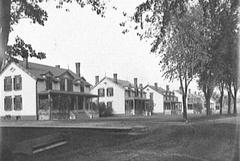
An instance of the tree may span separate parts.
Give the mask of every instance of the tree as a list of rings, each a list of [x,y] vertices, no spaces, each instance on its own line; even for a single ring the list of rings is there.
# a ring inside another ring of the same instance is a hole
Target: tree
[[[203,15],[199,9],[199,8],[191,4],[186,0],[185,1],[171,0],[172,1],[166,0],[161,1],[153,0],[148,0],[137,7],[134,15],[131,19],[137,24],[134,29],[138,30],[137,35],[139,35],[142,40],[143,38],[153,40],[151,44],[151,53],[157,53],[161,55],[161,59],[160,63],[162,71],[164,71],[164,76],[170,80],[178,79],[179,81],[183,96],[183,118],[187,120],[187,107],[186,103],[188,87],[194,76],[196,74],[197,68],[200,65],[199,60],[206,59],[206,55],[202,49],[202,47],[205,41],[201,35],[200,31],[202,26],[201,17],[198,17]],[[125,29],[122,33],[126,33],[129,30]],[[120,24],[120,26],[125,26],[125,22]]]
[[[37,23],[43,26],[48,17],[47,12],[42,9],[39,5],[39,3],[43,2],[43,0],[1,0],[0,3],[0,69],[5,62],[9,34],[13,29],[11,26],[18,23],[20,19],[27,18],[29,18],[33,23]],[[100,15],[104,15],[105,3],[103,2],[99,2],[102,0],[59,0],[56,6],[57,8],[61,8],[64,4],[65,3],[71,3],[75,2],[81,6],[82,7],[83,7],[87,4],[91,5],[93,11]],[[29,47],[31,45],[27,44],[25,44],[23,40],[22,43],[22,49],[27,46]],[[20,40],[20,38],[17,38],[16,41]],[[27,48],[23,50],[28,50]],[[12,55],[11,52],[10,55]],[[31,55],[31,53],[28,54]],[[9,50],[12,51],[14,50]]]
[[[164,53],[160,63],[162,67],[162,71],[164,71],[164,76],[170,80],[175,80],[175,79],[179,80],[182,94],[183,108],[183,115],[184,119],[187,119],[187,105],[186,103],[188,87],[191,82],[196,74],[198,70],[201,60],[207,59],[206,55],[202,51],[202,44],[204,44],[204,40],[200,33],[202,27],[201,24],[201,18],[198,17],[202,15],[200,9],[196,7],[190,9],[186,12],[182,18],[178,19],[174,19],[171,26],[172,30],[168,32],[170,34],[168,40],[167,44],[164,49]]]
[[[207,45],[205,48],[208,54],[210,59],[203,63],[202,69],[200,70],[199,75],[200,79],[199,80],[199,85],[203,90],[205,97],[206,101],[207,115],[209,114],[210,106],[210,99],[215,86],[218,81],[219,83],[219,75],[220,71],[225,69],[219,67],[219,64],[223,63],[223,61],[218,61],[222,58],[221,50],[231,58],[231,50],[228,45],[221,44],[223,40],[226,39],[225,43],[228,44],[232,41],[232,33],[236,30],[239,5],[238,0],[211,1],[199,0],[199,2],[204,12],[204,24],[205,28],[204,35],[208,41]],[[228,84],[230,90],[231,88],[231,75],[225,80],[230,81]],[[228,64],[222,67],[226,68],[229,66]],[[234,63],[230,58],[230,64]],[[220,76],[220,82],[222,79]],[[219,68],[221,69],[219,72]]]

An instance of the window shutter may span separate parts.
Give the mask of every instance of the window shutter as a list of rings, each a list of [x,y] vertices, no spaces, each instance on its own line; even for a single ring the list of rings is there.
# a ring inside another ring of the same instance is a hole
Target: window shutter
[[[14,82],[14,90],[18,89],[16,87],[16,76],[13,78]]]
[[[4,78],[4,91],[6,91],[7,87],[7,80],[8,79]]]
[[[22,77],[20,75],[19,80],[19,88],[21,91],[22,87]]]
[[[16,97],[14,97],[14,110],[18,109],[17,108],[17,104]]]
[[[22,97],[20,95],[20,110],[22,110]]]
[[[8,90],[12,90],[12,80],[10,76],[10,86],[9,84],[10,89]]]

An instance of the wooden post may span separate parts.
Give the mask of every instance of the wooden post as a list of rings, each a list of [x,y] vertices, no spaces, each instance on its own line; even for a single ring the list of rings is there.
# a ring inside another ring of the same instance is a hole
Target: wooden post
[[[86,97],[83,97],[83,109],[85,112],[86,108]]]
[[[50,93],[48,93],[48,97],[49,105],[50,119],[51,120],[52,119],[52,115],[51,102],[51,97]]]
[[[78,110],[79,109],[78,96],[76,96],[76,100],[75,104],[76,102],[75,110]]]

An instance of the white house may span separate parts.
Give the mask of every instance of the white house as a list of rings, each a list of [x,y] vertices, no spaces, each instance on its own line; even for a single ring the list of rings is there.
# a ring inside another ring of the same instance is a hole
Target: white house
[[[147,98],[152,99],[154,104],[153,111],[153,113],[157,113],[172,114],[178,114],[180,111],[181,105],[179,101],[178,103],[178,99],[175,95],[174,92],[170,91],[168,85],[166,86],[166,90],[160,87],[159,88],[157,83],[154,83],[154,86],[150,85],[146,85],[148,86],[144,87],[144,90],[146,93]]]
[[[164,92],[165,90],[160,87],[159,88],[156,82],[154,86],[150,85],[146,85],[148,86],[144,87],[144,91],[146,92],[146,97],[153,100],[153,113],[164,113]]]
[[[107,107],[112,109],[114,115],[136,115],[136,114],[140,115],[144,113],[146,111],[147,105],[148,100],[146,98],[144,93],[142,89],[142,85],[141,84],[138,88],[137,79],[138,78],[134,78],[134,84],[130,83],[130,82],[125,80],[121,80],[117,78],[117,74],[113,74],[113,78],[107,77],[105,77],[99,81],[99,76],[95,76],[95,86],[91,89],[91,93],[99,96],[99,104],[105,104]]]
[[[35,63],[31,63],[24,59],[24,61],[14,62],[8,63],[0,73],[0,118],[23,119],[38,120],[63,119],[76,118],[78,113],[75,111],[84,111],[90,108],[91,103],[91,98],[98,96],[90,94],[90,85],[84,78],[80,76],[80,63],[76,63],[76,74],[70,70],[61,68],[59,65],[54,67]]]

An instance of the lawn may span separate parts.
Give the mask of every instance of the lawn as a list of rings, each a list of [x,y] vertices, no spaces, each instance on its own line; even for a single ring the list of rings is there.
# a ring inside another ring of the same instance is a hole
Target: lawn
[[[162,123],[162,119],[152,118],[137,118],[139,119],[111,120],[117,122],[128,125],[142,125],[147,126],[148,130],[147,132],[141,135],[129,135],[128,133],[108,130],[79,129],[43,128],[2,128],[2,134],[1,145],[10,149],[14,148],[15,143],[26,139],[33,138],[43,135],[59,132],[63,133],[68,136],[68,144],[48,151],[36,154],[30,157],[32,161],[50,161],[54,160],[63,161],[77,161],[81,160],[88,161],[138,161],[153,161],[157,160],[166,161],[228,161],[238,160],[239,145],[238,140],[239,133],[235,120],[226,122],[222,121],[206,122],[201,121],[187,124],[181,122],[179,123]]]

